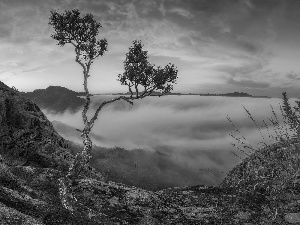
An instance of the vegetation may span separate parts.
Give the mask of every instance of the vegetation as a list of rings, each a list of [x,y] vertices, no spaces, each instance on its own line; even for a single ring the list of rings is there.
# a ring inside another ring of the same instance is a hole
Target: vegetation
[[[79,177],[80,173],[85,170],[91,158],[92,144],[89,134],[96,120],[101,109],[106,105],[122,99],[133,105],[133,100],[140,99],[150,95],[155,91],[159,91],[163,95],[171,91],[177,79],[177,70],[173,64],[169,64],[163,68],[154,66],[148,62],[148,58],[147,51],[144,51],[141,41],[135,40],[127,53],[124,63],[124,73],[118,75],[121,85],[126,85],[131,95],[129,96],[120,96],[101,103],[96,110],[93,117],[88,121],[87,112],[89,108],[92,94],[90,94],[87,85],[87,80],[90,75],[90,68],[94,60],[103,55],[107,50],[108,43],[106,39],[96,40],[101,24],[95,21],[92,14],[88,14],[82,17],[77,9],[60,13],[57,11],[51,11],[51,15],[49,19],[49,24],[52,25],[55,31],[51,36],[56,41],[58,45],[62,47],[66,44],[71,44],[74,46],[76,55],[75,60],[83,69],[84,82],[84,86],[86,101],[82,114],[84,125],[83,130],[77,129],[81,134],[83,140],[84,146],[83,150],[76,155],[74,162],[71,166],[65,178],[59,179],[60,189],[60,197],[65,208],[73,212],[76,200],[71,191],[71,185],[74,180]]]
[[[288,98],[285,91],[284,93],[283,91],[283,106],[284,116],[290,128],[294,133],[295,135],[291,138],[295,138],[300,139],[300,101],[295,101],[296,105],[296,106],[292,108],[289,103]]]
[[[294,201],[299,191],[298,182],[299,184],[299,163],[300,137],[299,133],[300,125],[300,102],[296,100],[296,106],[292,107],[285,92],[283,94],[283,105],[280,106],[283,122],[279,123],[279,118],[271,105],[272,117],[268,118],[270,126],[264,120],[262,127],[257,123],[250,112],[245,108],[247,115],[255,124],[262,137],[262,147],[254,148],[241,133],[236,127],[227,115],[227,118],[234,127],[235,131],[241,136],[239,137],[230,134],[238,143],[233,145],[240,151],[247,155],[247,159],[241,159],[242,163],[236,166],[221,183],[220,187],[224,188],[233,187],[241,193],[237,198],[237,203],[241,198],[244,202],[244,195],[249,194],[263,197],[268,203],[268,207],[263,208],[263,212],[266,216],[266,220],[273,221],[285,210],[282,203]],[[267,144],[267,138],[263,136],[262,128],[266,129],[271,144]],[[270,125],[273,127],[274,131],[271,133]],[[251,154],[246,153],[248,149]]]
[[[283,120],[283,123],[280,123],[279,118],[271,104],[272,117],[268,118],[269,124],[264,120],[262,122],[264,126],[259,126],[259,125],[250,112],[243,106],[246,112],[248,117],[255,125],[261,136],[263,140],[257,144],[262,144],[262,147],[267,147],[271,143],[278,143],[282,145],[285,145],[296,139],[300,139],[300,101],[296,101],[296,106],[292,107],[289,102],[286,92],[283,92],[283,104],[280,108]],[[239,130],[234,124],[228,115],[227,118],[230,123],[231,123],[234,128],[234,130],[240,137],[235,136],[232,132],[230,135],[238,144],[230,143],[240,151],[247,156],[251,156],[245,151],[250,151],[250,153],[254,153],[257,148],[253,147],[249,141],[243,136]],[[263,135],[262,129],[266,129],[269,142],[267,142],[267,138]],[[269,127],[273,127],[274,131],[272,132]],[[237,157],[241,158],[234,153]]]

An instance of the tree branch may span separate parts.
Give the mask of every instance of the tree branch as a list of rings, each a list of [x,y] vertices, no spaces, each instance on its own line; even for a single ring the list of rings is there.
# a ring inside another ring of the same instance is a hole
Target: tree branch
[[[102,102],[98,107],[93,117],[92,118],[89,123],[90,125],[90,130],[93,126],[95,121],[98,117],[98,115],[101,110],[104,106],[108,104],[119,100],[123,100],[126,101],[132,105],[133,105],[133,102],[129,100],[131,100],[132,99],[124,96],[119,96],[118,98],[110,99],[112,100]]]
[[[131,87],[131,86],[132,85],[128,84],[130,94],[131,94],[130,98],[132,98],[133,94]]]
[[[81,133],[82,133],[82,130],[76,128],[75,130]]]
[[[75,50],[76,56],[75,61],[81,65],[84,71],[84,74],[86,72],[86,68],[84,64],[80,61],[79,56],[80,58],[80,52],[81,54],[80,48],[78,46],[79,44],[75,45],[73,46],[75,46]]]
[[[138,85],[136,81],[135,80],[134,84],[136,92],[136,98],[138,98]]]

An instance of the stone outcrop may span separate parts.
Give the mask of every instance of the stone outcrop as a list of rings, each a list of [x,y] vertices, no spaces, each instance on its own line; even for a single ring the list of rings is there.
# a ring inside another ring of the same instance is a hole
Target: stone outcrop
[[[274,145],[265,150],[259,151],[236,167],[227,176],[219,187],[209,187],[201,185],[189,187],[170,188],[155,192],[149,191],[139,188],[105,180],[102,175],[89,166],[72,185],[72,191],[77,200],[74,204],[75,211],[72,213],[63,208],[60,200],[57,180],[65,174],[74,157],[66,147],[61,145],[63,139],[54,129],[52,125],[34,102],[30,101],[13,89],[0,82],[0,224],[6,225],[33,224],[39,225],[104,224],[242,224],[299,224],[300,192],[298,175],[299,161],[299,146],[298,142],[278,146]]]
[[[67,169],[73,158],[71,154],[60,147],[58,143],[63,138],[56,132],[51,124],[35,103],[22,96],[16,91],[7,87],[7,86],[0,82],[0,154],[4,157],[7,164],[13,166],[31,166],[45,168],[52,168],[62,170]]]

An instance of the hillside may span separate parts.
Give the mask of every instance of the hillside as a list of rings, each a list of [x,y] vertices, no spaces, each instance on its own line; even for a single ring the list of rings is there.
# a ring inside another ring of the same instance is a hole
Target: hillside
[[[73,185],[73,192],[77,200],[74,214],[64,209],[60,201],[57,179],[63,176],[74,157],[64,144],[66,141],[54,130],[53,126],[33,101],[29,100],[0,81],[0,209],[0,224],[37,224],[41,225],[62,224],[187,224],[298,224],[300,220],[300,187],[298,175],[299,169],[299,142],[280,144],[275,144],[259,150],[233,169],[224,180],[220,187],[209,187],[201,185],[166,189],[155,192],[106,180],[102,175],[90,166],[86,169]]]
[[[60,86],[49,86],[48,88],[44,89],[39,89],[35,90],[32,92],[23,93],[21,94],[27,98],[28,98],[34,102],[42,108],[53,112],[56,113],[62,113],[66,110],[69,110],[71,112],[76,112],[79,108],[83,108],[85,101],[83,98],[77,97],[82,95],[82,93],[79,93]]]

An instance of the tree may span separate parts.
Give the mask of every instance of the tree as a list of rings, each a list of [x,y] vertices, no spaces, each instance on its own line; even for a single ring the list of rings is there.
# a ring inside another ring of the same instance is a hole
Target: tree
[[[177,70],[173,64],[169,64],[163,68],[159,67],[156,68],[148,62],[148,53],[142,49],[143,47],[141,41],[134,40],[132,47],[129,48],[129,51],[126,55],[126,59],[124,62],[124,68],[125,72],[123,74],[119,74],[119,80],[122,85],[127,85],[131,94],[130,99],[134,99],[143,98],[150,95],[155,91],[160,91],[162,95],[169,93],[173,88],[173,84],[175,84],[177,77]],[[138,92],[140,87],[142,87],[142,92]]]
[[[49,23],[56,31],[50,36],[57,41],[57,45],[62,47],[66,44],[72,44],[75,48],[75,61],[83,68],[84,86],[86,101],[82,114],[85,127],[81,130],[77,129],[81,134],[84,146],[82,152],[76,154],[74,161],[70,167],[67,175],[59,180],[60,186],[60,194],[61,200],[65,208],[73,211],[75,198],[72,194],[70,190],[73,181],[79,176],[81,172],[85,171],[91,157],[92,143],[89,134],[97,118],[99,113],[104,106],[119,100],[123,100],[133,104],[133,99],[140,99],[150,95],[155,91],[160,91],[161,95],[165,95],[172,90],[177,78],[177,70],[173,64],[169,64],[163,68],[152,65],[148,62],[148,58],[147,51],[144,51],[141,41],[134,41],[127,54],[124,63],[124,67],[125,73],[119,74],[118,79],[122,85],[127,85],[129,90],[130,96],[120,96],[101,103],[96,110],[93,117],[89,120],[86,115],[90,105],[92,93],[90,95],[87,85],[87,80],[90,75],[89,72],[94,59],[104,55],[108,45],[106,39],[97,40],[96,37],[98,35],[101,24],[95,21],[92,14],[88,14],[80,18],[80,13],[77,9],[60,13],[57,11],[51,11],[51,15],[49,19]]]

